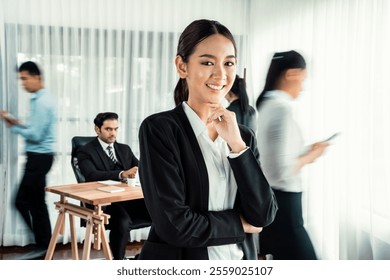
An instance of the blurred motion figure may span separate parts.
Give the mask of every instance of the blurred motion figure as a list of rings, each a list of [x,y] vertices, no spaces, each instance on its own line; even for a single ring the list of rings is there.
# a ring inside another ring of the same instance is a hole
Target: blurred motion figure
[[[299,95],[302,89],[302,84],[306,76],[306,63],[302,55],[295,51],[289,51],[275,53],[269,67],[264,88],[257,100],[256,105],[259,113],[257,134],[261,165],[264,173],[277,198],[279,209],[274,222],[260,233],[260,251],[262,255],[272,254],[274,259],[295,260],[312,260],[317,259],[312,243],[305,229],[302,214],[302,185],[300,171],[305,165],[311,163],[322,155],[328,144],[327,142],[320,142],[312,144],[309,148],[305,148],[301,130],[293,116],[292,103]]]
[[[50,170],[54,161],[56,136],[57,112],[52,97],[49,92],[44,86],[41,71],[36,63],[31,61],[28,61],[21,64],[19,68],[19,78],[23,87],[30,94],[30,111],[26,124],[22,124],[21,121],[15,118],[9,113],[5,111],[0,111],[0,117],[4,119],[11,132],[22,136],[25,140],[25,146],[26,160],[24,173],[16,196],[15,205],[24,220],[34,234],[36,244],[36,248],[20,258],[25,259],[33,259],[44,256],[51,238],[51,225],[48,211],[45,199],[46,176]]]

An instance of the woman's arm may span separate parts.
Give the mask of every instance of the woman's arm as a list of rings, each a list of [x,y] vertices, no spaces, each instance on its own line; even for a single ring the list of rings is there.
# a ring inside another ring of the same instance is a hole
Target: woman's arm
[[[274,194],[265,177],[262,171],[258,160],[259,158],[259,153],[257,147],[257,142],[254,133],[246,128],[241,127],[241,134],[244,141],[249,148],[249,149],[238,157],[234,158],[228,158],[237,183],[238,189],[237,198],[239,202],[239,210],[248,223],[256,227],[263,227],[269,225],[274,220],[278,207]]]

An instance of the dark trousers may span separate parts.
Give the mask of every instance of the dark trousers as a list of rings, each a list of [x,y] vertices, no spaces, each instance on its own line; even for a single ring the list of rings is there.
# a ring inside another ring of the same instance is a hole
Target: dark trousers
[[[126,246],[129,240],[130,230],[133,229],[139,228],[137,225],[142,221],[152,221],[147,211],[145,203],[143,199],[135,200],[114,203],[106,208],[105,212],[110,215],[109,223],[107,228],[110,229],[109,240],[112,253],[115,260],[123,260],[125,256]]]
[[[51,238],[51,225],[45,198],[46,176],[52,166],[54,157],[50,154],[27,153],[27,161],[25,165],[25,171],[16,196],[15,206],[18,210],[29,227],[30,227],[34,234],[36,245],[42,249],[47,249]]]
[[[260,247],[260,251],[262,255],[268,254],[272,254],[275,260],[316,260],[317,258],[311,241],[307,232],[304,227],[304,223],[302,215],[302,193],[282,192],[284,191],[273,190],[278,203],[279,208],[274,221],[269,226],[265,227],[259,235]]]

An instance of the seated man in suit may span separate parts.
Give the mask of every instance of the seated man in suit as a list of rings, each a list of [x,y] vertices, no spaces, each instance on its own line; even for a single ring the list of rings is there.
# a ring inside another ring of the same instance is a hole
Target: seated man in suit
[[[138,160],[133,153],[130,147],[125,144],[117,143],[116,139],[118,127],[118,114],[110,112],[99,113],[94,120],[95,130],[97,134],[97,138],[83,146],[78,150],[77,155],[80,170],[87,182],[91,181],[110,180],[120,181],[129,178],[134,178],[138,169]],[[106,207],[105,212],[111,216],[109,223],[110,233],[109,238],[111,250],[114,259],[124,259],[125,255],[126,247],[132,225],[132,221],[135,217],[147,220],[150,220],[144,201],[141,199],[114,203]]]

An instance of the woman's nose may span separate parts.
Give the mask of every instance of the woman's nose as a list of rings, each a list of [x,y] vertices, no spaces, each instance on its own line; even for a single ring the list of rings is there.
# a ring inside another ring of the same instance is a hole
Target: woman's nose
[[[213,69],[213,70],[212,74],[213,78],[220,79],[226,79],[226,71],[224,67],[222,66],[224,65],[215,65]]]

